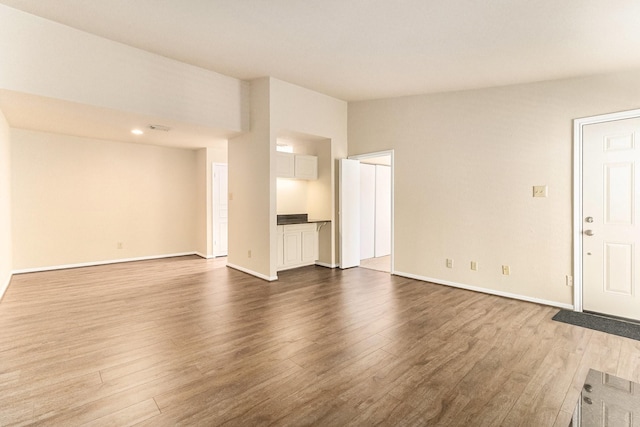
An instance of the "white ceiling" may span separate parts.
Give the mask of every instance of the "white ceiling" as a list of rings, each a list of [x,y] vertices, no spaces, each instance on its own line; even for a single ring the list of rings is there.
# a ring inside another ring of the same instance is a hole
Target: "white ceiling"
[[[267,75],[348,101],[475,88],[579,76],[640,67],[640,0],[267,0],[0,0],[3,4],[116,41],[241,79],[250,79]]]

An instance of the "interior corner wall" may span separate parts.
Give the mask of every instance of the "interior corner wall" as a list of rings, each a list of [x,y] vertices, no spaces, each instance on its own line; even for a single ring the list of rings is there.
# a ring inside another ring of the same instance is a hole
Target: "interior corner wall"
[[[11,183],[10,128],[2,112],[0,110],[0,300],[5,292],[11,279],[12,265],[12,249],[11,226]]]
[[[200,256],[206,258],[211,254],[208,248],[208,244],[210,232],[209,209],[208,205],[210,200],[209,194],[211,190],[211,184],[208,179],[209,175],[207,169],[209,165],[208,163],[207,148],[201,148],[196,151],[196,181],[195,185],[196,193],[195,226],[196,234],[194,237],[196,242],[196,253]]]
[[[270,116],[270,78],[262,78],[251,81],[251,131],[229,140],[228,145],[228,189],[229,193],[228,246],[227,265],[269,280],[275,279],[275,269],[271,269],[271,254],[275,257],[275,250],[272,251],[270,235],[271,222],[275,225],[276,218],[275,177],[271,179],[272,162],[271,157],[271,146],[275,151],[275,138],[271,139]]]
[[[396,273],[450,284],[457,284],[564,305],[572,305],[572,288],[565,286],[565,275],[572,275],[572,120],[578,118],[640,108],[640,70],[605,75],[476,90],[349,103],[349,155],[394,149],[395,209],[394,257]],[[549,197],[532,198],[533,185],[547,185]],[[501,265],[510,265],[510,276],[502,275]],[[470,270],[470,261],[478,262],[478,271]],[[453,268],[446,268],[446,258],[454,260]]]
[[[11,129],[11,156],[13,263],[13,271],[26,271],[76,265],[86,265],[108,262],[194,253],[196,246],[196,152],[191,150],[99,140],[16,129]]]

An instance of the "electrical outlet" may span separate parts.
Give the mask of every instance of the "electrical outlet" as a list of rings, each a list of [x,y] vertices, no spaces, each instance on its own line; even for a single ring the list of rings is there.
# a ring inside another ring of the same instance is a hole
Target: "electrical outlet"
[[[252,257],[252,253],[251,250],[248,250],[248,255],[247,253],[248,258],[251,258]]]
[[[470,265],[470,269],[476,271],[478,268],[477,262],[475,261],[471,261]]]
[[[571,287],[573,286],[573,277],[569,275],[567,275],[566,278],[566,286]]]
[[[541,197],[546,198],[548,193],[547,187],[548,186],[545,185],[541,186],[533,186],[533,197]]]
[[[502,274],[505,275],[510,275],[510,267],[507,265],[503,265],[502,268]]]
[[[451,259],[447,259],[446,262],[446,267],[449,268],[453,268],[453,260]]]

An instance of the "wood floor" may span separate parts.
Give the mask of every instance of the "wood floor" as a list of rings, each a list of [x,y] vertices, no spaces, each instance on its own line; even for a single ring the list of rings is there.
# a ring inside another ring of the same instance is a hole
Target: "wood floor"
[[[0,305],[0,425],[177,425],[344,425],[567,426],[589,367],[640,382],[640,342],[551,321],[556,309],[402,278],[368,269],[333,270],[314,266],[279,273],[280,280],[271,284],[225,267],[224,259],[204,260],[196,256],[16,275]]]
[[[390,255],[386,255],[388,256],[377,257],[365,259],[360,260],[360,268],[366,268],[389,273],[391,264],[391,259]]]

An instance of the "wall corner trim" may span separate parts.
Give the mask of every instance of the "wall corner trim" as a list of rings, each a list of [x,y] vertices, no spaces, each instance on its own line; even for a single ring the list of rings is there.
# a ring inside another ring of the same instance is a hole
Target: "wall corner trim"
[[[234,264],[228,263],[227,262],[227,267],[237,270],[242,272],[259,278],[268,281],[274,281],[278,280],[278,276],[268,276],[240,266]]]
[[[449,286],[472,291],[508,298],[549,306],[571,310],[575,309],[573,305],[547,300],[511,293],[495,290],[443,280],[403,272],[395,271],[395,275],[432,283],[436,284]]]
[[[204,259],[212,259],[216,257],[212,255],[208,255],[195,251],[194,254]]]

